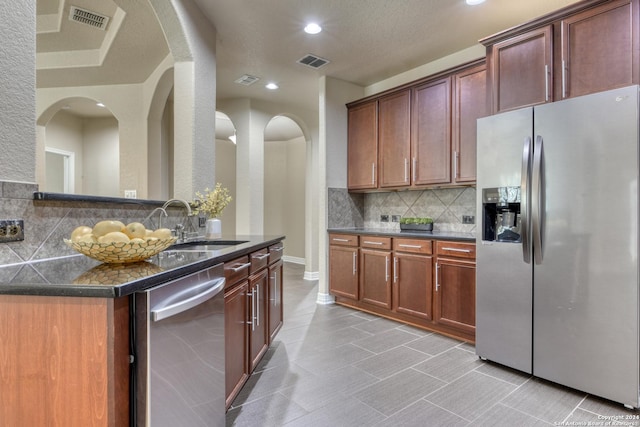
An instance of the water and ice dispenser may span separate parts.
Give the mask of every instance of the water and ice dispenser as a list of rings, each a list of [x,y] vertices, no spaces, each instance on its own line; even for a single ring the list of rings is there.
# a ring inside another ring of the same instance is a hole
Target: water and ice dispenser
[[[496,188],[486,188],[482,189],[483,206],[482,213],[482,239],[486,241],[513,242],[521,242],[521,236],[520,231],[521,227],[520,194],[520,187],[500,187]]]

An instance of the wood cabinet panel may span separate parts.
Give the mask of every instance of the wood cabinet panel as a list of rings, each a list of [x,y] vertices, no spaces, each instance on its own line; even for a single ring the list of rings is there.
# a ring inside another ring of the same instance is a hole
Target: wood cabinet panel
[[[401,187],[410,185],[410,167],[409,160],[411,155],[410,148],[411,91],[408,89],[382,97],[378,101],[378,136],[379,156],[378,160],[379,170],[379,187]]]
[[[248,256],[244,256],[224,263],[224,270],[226,282],[225,287],[226,288],[232,287],[235,284],[244,279],[248,278],[249,272],[249,268],[251,264]]]
[[[267,331],[268,323],[267,318],[268,308],[267,304],[268,300],[268,270],[264,269],[256,274],[249,277],[249,310],[249,372],[253,371],[268,348],[268,340],[269,336]]]
[[[251,253],[249,257],[249,262],[251,263],[249,271],[249,274],[252,274],[261,270],[267,267],[269,258],[269,252],[267,248],[265,248]]]
[[[377,174],[378,142],[378,131],[377,100],[372,100],[348,109],[348,173],[347,182],[348,189],[372,189],[377,188],[378,182]]]
[[[393,250],[396,251],[413,253],[422,254],[432,254],[432,240],[419,239],[395,238],[393,240]]]
[[[364,302],[386,308],[391,310],[391,252],[366,249],[360,249],[360,268],[361,272],[360,281],[360,300]]]
[[[279,260],[269,266],[269,294],[268,325],[269,343],[272,343],[283,324],[283,261]]]
[[[415,87],[412,91],[413,106],[411,114],[411,131],[412,179],[413,185],[423,185],[449,183],[451,179],[451,79],[448,77]]]
[[[436,264],[435,321],[444,325],[470,333],[475,333],[475,262],[438,258]]]
[[[438,256],[444,256],[461,258],[470,259],[476,259],[476,245],[473,243],[462,242],[444,241],[438,241],[436,245],[436,249]]]
[[[431,256],[410,254],[408,253],[395,253],[393,267],[393,307],[394,311],[429,320],[432,320],[432,292],[433,294],[432,280],[433,260]]]
[[[489,114],[486,101],[487,83],[486,66],[483,64],[458,73],[454,77],[454,95],[452,125],[453,165],[453,183],[471,183],[476,181],[476,146],[477,132],[476,125],[477,119]]]
[[[229,408],[233,400],[237,395],[248,378],[250,374],[248,362],[248,333],[247,320],[248,292],[249,286],[248,279],[225,291],[225,373],[226,395],[226,407]]]
[[[354,247],[358,246],[359,240],[359,236],[355,235],[341,234],[329,234],[329,245],[335,245],[350,246]]]
[[[539,28],[495,44],[490,51],[491,66],[493,113],[549,102],[551,96],[553,63],[552,46],[553,34],[551,24],[541,28]]]
[[[330,266],[329,273],[329,289],[331,294],[340,296],[356,300],[359,298],[358,285],[358,255],[359,249],[356,247],[349,247],[334,245],[329,245],[329,262]]]
[[[628,0],[610,1],[567,18],[561,21],[562,53],[561,73],[564,77],[561,87],[561,98],[578,96],[629,85],[637,82],[638,60],[637,2]]]
[[[387,237],[379,237],[377,236],[363,235],[360,241],[360,247],[363,248],[378,249],[382,249],[391,250],[391,238]]]

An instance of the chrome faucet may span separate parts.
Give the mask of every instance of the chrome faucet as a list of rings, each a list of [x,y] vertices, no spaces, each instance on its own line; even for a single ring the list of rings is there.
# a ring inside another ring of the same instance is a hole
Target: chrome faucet
[[[159,212],[158,227],[156,228],[162,228],[162,215],[163,213],[166,218],[168,215],[165,209],[161,207],[154,208],[151,212],[142,222],[146,224],[152,217],[156,212]]]
[[[194,216],[193,215],[191,208],[188,202],[184,200],[180,199],[170,199],[162,205],[162,209],[165,209],[172,204],[176,203],[181,205],[186,208],[187,215],[187,222],[190,227],[193,231],[192,233],[187,232],[183,224],[178,223],[172,231],[178,239],[178,242],[184,242],[188,240],[198,234],[195,230],[191,221],[188,217]]]
[[[187,212],[187,216],[192,216],[192,213],[191,208],[188,202],[184,200],[180,199],[171,199],[164,203],[164,204],[161,209],[165,209],[170,205],[174,203],[179,203],[186,207]]]

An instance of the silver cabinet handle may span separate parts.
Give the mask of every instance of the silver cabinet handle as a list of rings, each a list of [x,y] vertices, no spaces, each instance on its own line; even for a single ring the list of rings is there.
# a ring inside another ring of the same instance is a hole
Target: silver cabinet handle
[[[151,311],[151,317],[153,321],[159,321],[168,318],[186,311],[203,303],[214,297],[216,295],[224,288],[226,281],[224,278],[219,278],[198,284],[191,289],[204,289],[195,295],[174,302],[171,297],[157,304],[161,308],[153,309]]]
[[[404,182],[408,182],[408,159],[406,158],[404,158]]]
[[[415,183],[417,179],[416,180],[417,168],[417,159],[414,157],[412,160],[412,181]]]
[[[398,279],[398,258],[396,257],[394,257],[394,283],[397,283]]]
[[[376,186],[375,185],[376,181],[375,180],[375,163],[372,163],[372,185]]]
[[[260,288],[258,285],[256,288],[257,295],[256,302],[256,321],[258,328],[260,325]]]
[[[357,254],[355,251],[353,254],[353,275],[355,276],[357,273]]]
[[[454,153],[454,169],[453,178],[455,181],[458,177],[458,164],[459,154],[456,150]]]
[[[545,76],[545,102],[548,102],[549,100],[549,68],[547,64],[546,63],[544,68]]]
[[[385,281],[388,282],[389,280],[389,257],[387,256],[385,256]]]
[[[276,270],[274,273],[274,279],[275,297],[275,301],[274,305],[277,306],[279,305],[279,290],[278,273]]]
[[[271,248],[270,251],[277,252],[282,252],[284,248],[282,246],[280,247]]]
[[[267,254],[257,255],[252,255],[252,259],[262,260],[268,257],[269,256],[268,252]]]
[[[255,289],[252,289],[251,295],[252,313],[251,319],[252,331],[255,331]]]
[[[363,241],[364,244],[378,245],[382,245],[385,243],[381,242],[367,241]]]
[[[422,247],[421,245],[417,245],[403,244],[398,244],[399,247],[406,248],[421,249]]]
[[[350,242],[350,240],[349,239],[337,238],[332,238],[332,241],[345,242]]]
[[[443,247],[442,249],[448,251],[466,253],[470,253],[473,251],[468,249],[463,249],[447,247]]]
[[[436,263],[436,292],[438,291],[440,286],[439,281],[439,263]]]
[[[562,61],[562,97],[565,98],[566,98],[566,65],[564,58]]]
[[[237,264],[235,264],[235,267],[230,267],[229,269],[233,272],[235,273],[244,269],[248,268],[251,264],[250,261],[249,263]]]

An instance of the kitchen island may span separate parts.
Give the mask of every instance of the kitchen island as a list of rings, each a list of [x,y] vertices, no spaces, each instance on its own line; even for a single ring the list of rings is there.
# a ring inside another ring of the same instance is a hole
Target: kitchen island
[[[257,252],[264,252],[283,240],[285,236],[234,236],[227,239],[231,244],[209,250],[176,250],[172,247],[143,262],[119,265],[103,264],[82,255],[72,255],[35,262],[0,266],[0,425],[128,426],[132,408],[131,377],[135,360],[132,327],[132,298],[136,293],[221,263],[226,263]]]

